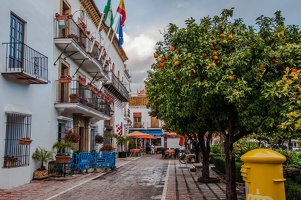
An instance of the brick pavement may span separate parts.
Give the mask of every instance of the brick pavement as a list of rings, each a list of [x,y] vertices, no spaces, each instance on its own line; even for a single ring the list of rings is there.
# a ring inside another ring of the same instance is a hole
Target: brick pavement
[[[177,160],[170,159],[161,200],[185,200],[187,199],[192,200],[196,199],[201,200],[212,200],[217,199],[221,200],[225,199],[225,183],[201,183],[197,182],[196,172],[191,172],[190,170],[193,166],[190,164],[183,165]],[[0,200],[17,200],[21,199],[27,200],[31,199],[40,200],[49,200],[54,197],[56,197],[65,192],[81,185],[106,173],[107,172],[103,171],[98,173],[77,174],[69,175],[65,177],[50,177],[44,180],[33,180],[29,183],[12,189],[6,190],[0,189]],[[128,157],[125,159],[116,159],[116,167],[118,168],[132,161],[141,158],[139,157]],[[210,177],[217,177],[217,175],[210,169]]]

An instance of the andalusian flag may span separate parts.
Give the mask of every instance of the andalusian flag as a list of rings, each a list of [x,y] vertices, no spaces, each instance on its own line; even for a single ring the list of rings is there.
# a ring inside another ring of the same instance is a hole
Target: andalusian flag
[[[108,0],[103,12],[104,12],[104,20],[105,24],[111,28],[112,28],[112,27],[114,23],[113,13],[112,11],[111,4],[111,0]]]
[[[121,14],[119,15],[122,15],[122,18],[121,25],[124,26],[124,23],[126,19],[126,13],[125,9],[124,0],[120,0],[120,2],[117,9],[117,12]]]

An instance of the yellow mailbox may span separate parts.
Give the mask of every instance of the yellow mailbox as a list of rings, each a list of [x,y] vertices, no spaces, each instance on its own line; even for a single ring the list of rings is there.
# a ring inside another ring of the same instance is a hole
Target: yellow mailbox
[[[241,156],[241,159],[244,163],[240,171],[244,181],[245,181],[246,199],[249,200],[285,200],[285,193],[283,173],[283,169],[282,164],[287,159],[283,155],[275,151],[268,149],[256,149],[248,152]]]

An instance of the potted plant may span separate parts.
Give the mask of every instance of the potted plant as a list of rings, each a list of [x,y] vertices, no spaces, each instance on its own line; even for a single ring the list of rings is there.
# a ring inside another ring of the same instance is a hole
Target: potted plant
[[[113,151],[115,149],[112,145],[108,144],[104,144],[101,148],[100,150],[103,151]]]
[[[84,86],[85,84],[86,86],[86,77],[82,76],[81,77],[80,75],[78,80],[79,84]]]
[[[81,96],[77,94],[71,94],[69,95],[70,101],[70,103],[78,103],[79,101],[80,98],[81,100]]]
[[[55,142],[52,148],[57,150],[56,156],[55,156],[57,164],[58,163],[66,163],[70,162],[70,158],[71,158],[70,154],[66,152],[66,149],[70,149],[73,150],[74,148],[74,143],[67,141],[62,140],[60,141]]]
[[[104,139],[104,137],[100,135],[97,134],[95,137],[95,143],[99,143],[99,144],[103,143]]]
[[[76,143],[79,142],[80,138],[80,135],[74,132],[73,133],[73,129],[66,129],[65,132],[65,141],[68,142]]]
[[[53,160],[53,156],[54,152],[53,151],[49,151],[44,148],[43,150],[41,147],[38,147],[32,155],[32,158],[37,160],[40,164],[40,168],[39,168],[34,172],[33,179],[43,179],[48,177],[48,170],[46,170],[46,168],[44,164],[45,163],[47,164],[48,161],[52,161]]]
[[[128,142],[130,138],[128,137],[124,137],[117,135],[115,135],[115,137],[117,141],[117,145],[120,146],[120,151],[118,153],[118,157],[121,158],[126,158],[126,151],[124,151],[124,145]]]
[[[72,79],[73,78],[69,75],[61,75],[60,79],[59,77],[59,82],[62,83],[70,83]]]
[[[19,139],[19,143],[22,145],[30,145],[32,141],[29,137],[24,137]]]

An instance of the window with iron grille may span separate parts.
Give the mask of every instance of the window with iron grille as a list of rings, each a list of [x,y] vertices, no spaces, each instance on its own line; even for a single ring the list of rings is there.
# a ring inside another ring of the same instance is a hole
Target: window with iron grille
[[[6,120],[7,118],[6,127],[5,143],[4,156],[4,161],[3,166],[4,168],[17,167],[28,165],[29,165],[30,155],[30,145],[24,145],[20,144],[20,139],[23,138],[31,138],[31,118],[33,118],[29,115],[20,114],[12,113],[6,113]]]

